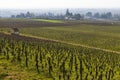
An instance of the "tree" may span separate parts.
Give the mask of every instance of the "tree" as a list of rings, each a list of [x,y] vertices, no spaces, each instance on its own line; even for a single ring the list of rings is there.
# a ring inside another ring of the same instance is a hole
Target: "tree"
[[[92,17],[92,12],[87,12],[86,15],[88,17]]]
[[[30,12],[27,12],[26,15],[26,17],[30,17]]]
[[[107,19],[107,17],[105,13],[102,13],[101,16],[101,18],[106,19]]]
[[[23,18],[25,18],[25,14],[24,13],[20,13],[20,17]]]
[[[15,18],[15,15],[11,15],[11,18]]]
[[[66,16],[69,16],[70,14],[69,9],[67,9],[66,12]]]
[[[106,14],[106,15],[108,19],[112,18],[112,14],[113,13],[109,12],[107,13]]]
[[[26,14],[26,18],[34,18],[35,17],[34,13],[27,12]]]
[[[101,18],[107,19],[111,19],[112,17],[112,13],[110,12],[106,12],[108,13],[103,13],[101,16]]]
[[[74,17],[76,20],[79,20],[83,17],[79,14],[75,14]]]
[[[98,12],[94,14],[95,19],[96,18],[100,18],[100,14]]]
[[[21,16],[20,15],[16,15],[16,18],[21,18]]]

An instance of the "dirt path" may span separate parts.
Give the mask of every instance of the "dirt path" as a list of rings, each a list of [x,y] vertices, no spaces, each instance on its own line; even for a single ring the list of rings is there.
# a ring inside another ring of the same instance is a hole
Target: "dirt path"
[[[55,42],[67,44],[77,46],[79,46],[92,49],[101,50],[106,52],[110,52],[120,54],[120,52],[119,51],[115,51],[107,49],[97,48],[99,47],[87,46],[85,45],[72,43],[64,41],[56,40],[42,37],[39,37],[31,35],[24,34],[20,34],[21,36],[26,37],[34,38],[44,40]],[[4,32],[3,32],[2,33],[9,35],[11,34]]]
[[[27,36],[34,38],[40,39],[47,40],[55,42],[67,44],[77,46],[79,46],[92,49],[101,50],[107,52],[111,52],[115,53],[120,54],[120,52],[118,51],[116,51],[105,49],[100,48],[91,46],[87,46],[85,45],[72,43],[64,41],[57,40],[45,38],[43,37],[32,36],[32,35],[21,34],[22,36],[26,36],[29,37]]]

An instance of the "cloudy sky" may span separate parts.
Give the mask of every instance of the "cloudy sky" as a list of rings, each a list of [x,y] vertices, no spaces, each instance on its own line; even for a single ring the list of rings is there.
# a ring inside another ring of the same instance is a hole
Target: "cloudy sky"
[[[120,8],[120,0],[0,0],[0,9],[33,9],[48,8]]]

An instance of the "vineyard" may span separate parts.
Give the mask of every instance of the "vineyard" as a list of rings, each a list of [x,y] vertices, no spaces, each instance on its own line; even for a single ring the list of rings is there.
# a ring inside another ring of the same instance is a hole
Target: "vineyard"
[[[70,26],[65,26],[51,27],[47,27],[31,28],[20,28],[21,33],[29,35],[33,35],[34,36],[46,38],[51,39],[62,41],[63,41],[75,44],[81,44],[83,45],[96,47],[106,49],[117,51],[120,51],[120,27],[118,26],[100,26],[88,25],[84,24],[86,25]]]
[[[0,79],[13,80],[17,80],[17,79],[21,80],[25,80],[29,79],[33,80],[119,80],[120,78],[120,54],[113,53],[111,52],[107,52],[99,50],[93,49],[84,48],[82,47],[69,45],[55,42],[44,40],[37,39],[24,37],[20,36],[11,36],[3,34],[0,34],[0,69],[4,71],[1,71],[0,74]],[[26,71],[27,74],[37,74],[37,78],[36,76],[34,77],[31,75],[26,75],[30,77],[18,77],[16,73],[16,76],[11,77],[10,74],[9,70],[12,70],[12,67],[4,65],[7,63],[12,64],[18,68],[18,71],[23,72],[21,71]],[[7,70],[5,73],[4,70]]]
[[[66,21],[54,20],[30,19],[0,19],[0,32],[4,32],[11,33],[11,28],[15,27],[19,28],[21,34],[24,34],[30,36],[30,35],[33,36],[39,37],[62,41],[75,44],[79,44],[82,45],[95,47],[105,49],[117,51],[120,51],[120,26],[119,22],[115,21],[108,22],[96,21]]]

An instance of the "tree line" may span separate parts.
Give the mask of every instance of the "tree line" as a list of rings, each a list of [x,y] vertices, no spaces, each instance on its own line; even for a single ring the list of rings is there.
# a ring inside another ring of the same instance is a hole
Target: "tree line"
[[[71,10],[67,9],[65,13],[66,14],[55,14],[50,12],[42,14],[36,15],[34,14],[36,13],[32,13],[28,11],[27,13],[22,13],[15,15],[11,15],[11,18],[33,18],[48,19],[52,19],[67,20],[74,20],[89,19],[109,19],[110,20],[111,19],[116,20],[120,20],[120,14],[114,14],[111,12],[106,12],[102,13],[98,12],[94,13],[92,12],[88,12],[83,14],[79,13],[74,13],[69,11]]]

